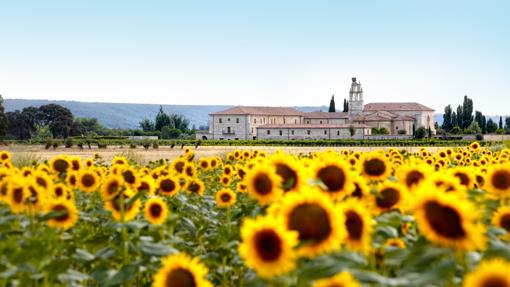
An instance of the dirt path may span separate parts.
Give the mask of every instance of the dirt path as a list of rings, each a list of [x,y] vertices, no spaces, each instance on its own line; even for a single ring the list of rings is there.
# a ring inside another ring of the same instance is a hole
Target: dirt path
[[[180,147],[171,148],[166,146],[155,149],[146,150],[140,147],[135,149],[125,148],[114,148],[100,149],[94,148],[90,149],[66,148],[60,147],[55,150],[51,149],[47,150],[41,145],[13,145],[2,149],[10,151],[13,155],[13,160],[17,158],[31,158],[41,161],[47,160],[60,154],[75,155],[84,158],[93,157],[94,153],[99,153],[106,161],[110,161],[115,155],[123,155],[131,157],[142,163],[163,158],[166,159],[174,159],[183,153]],[[201,146],[196,149],[192,148],[198,157],[208,156],[223,155],[228,152],[233,151],[237,148],[241,150],[246,149],[252,150],[257,149],[272,153],[278,150],[282,150],[288,153],[296,154],[327,150],[344,150],[346,149],[358,151],[371,151],[377,149],[386,149],[390,147],[291,147],[269,146]],[[418,151],[421,147],[397,147],[397,149],[412,152]],[[429,147],[428,150],[435,151],[442,148],[434,147]]]

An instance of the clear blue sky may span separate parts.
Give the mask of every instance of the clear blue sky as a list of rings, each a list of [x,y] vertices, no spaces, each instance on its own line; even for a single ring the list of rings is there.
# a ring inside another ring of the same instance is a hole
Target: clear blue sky
[[[311,105],[328,104],[331,94],[335,94],[339,105],[348,92],[351,76],[359,77],[364,88],[366,102],[397,101],[417,101],[441,111],[446,103],[460,103],[465,94],[473,98],[476,108],[487,114],[510,114],[510,1],[382,1],[259,1],[140,1],[86,0],[80,1],[0,0],[0,93],[6,98],[21,98],[174,104]]]

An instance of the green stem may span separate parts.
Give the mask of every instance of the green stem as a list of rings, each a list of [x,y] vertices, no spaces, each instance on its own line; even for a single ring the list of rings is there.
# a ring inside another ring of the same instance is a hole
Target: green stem
[[[125,203],[124,196],[121,192],[120,197],[120,206],[122,230],[121,233],[121,241],[122,251],[123,265],[127,265],[128,250],[127,241],[127,230],[124,223],[125,219]]]

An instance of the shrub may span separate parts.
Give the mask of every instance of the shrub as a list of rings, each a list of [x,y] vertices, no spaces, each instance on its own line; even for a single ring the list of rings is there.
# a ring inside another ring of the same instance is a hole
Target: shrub
[[[53,140],[49,139],[46,141],[45,148],[46,149],[48,149],[53,146]]]
[[[153,147],[153,149],[159,149],[159,146],[158,141],[154,141],[152,145]]]
[[[415,132],[415,138],[418,139],[422,139],[426,137],[427,137],[427,129],[426,131],[425,127],[422,127],[418,128]]]
[[[133,142],[131,143],[130,143],[129,147],[132,149],[136,149],[137,148],[137,144]]]
[[[74,144],[73,139],[70,137],[69,137],[65,139],[64,144],[66,148],[71,148]]]

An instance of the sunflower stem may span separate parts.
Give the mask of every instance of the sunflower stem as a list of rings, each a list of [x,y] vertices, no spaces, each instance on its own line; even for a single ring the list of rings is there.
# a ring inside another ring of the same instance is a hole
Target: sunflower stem
[[[127,245],[127,232],[126,227],[124,223],[125,219],[125,203],[124,196],[121,192],[120,199],[120,209],[122,226],[121,235],[122,256],[123,261],[123,265],[126,265],[127,263],[128,250]]]

